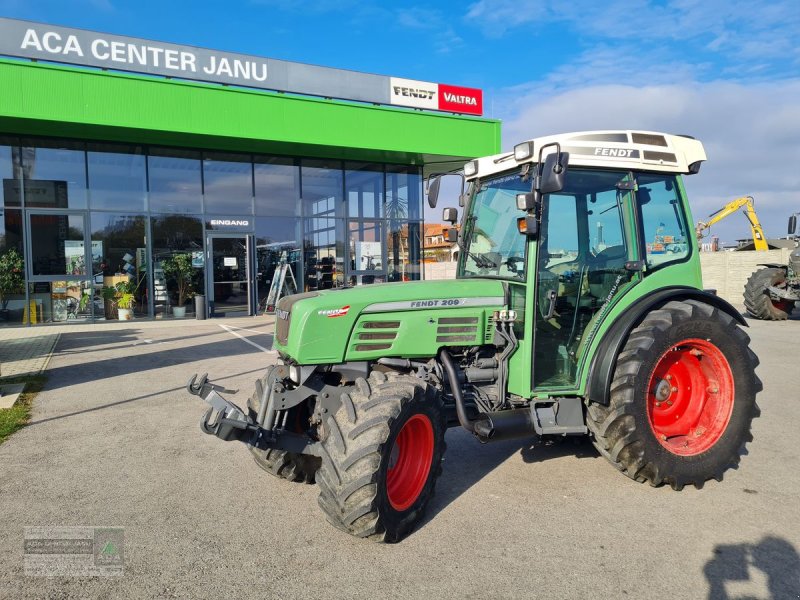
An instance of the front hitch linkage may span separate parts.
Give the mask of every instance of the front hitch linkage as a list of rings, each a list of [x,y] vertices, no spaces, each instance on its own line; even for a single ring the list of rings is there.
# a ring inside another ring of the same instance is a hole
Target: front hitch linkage
[[[240,441],[259,449],[275,448],[303,454],[318,455],[317,443],[303,435],[281,430],[277,431],[263,427],[260,423],[274,420],[274,410],[264,411],[272,396],[270,384],[266,398],[262,398],[262,407],[257,421],[253,420],[248,413],[235,404],[222,397],[221,393],[232,394],[237,392],[209,382],[206,373],[199,377],[195,374],[189,380],[186,387],[190,394],[198,396],[208,403],[210,407],[203,416],[200,423],[201,430],[205,433],[219,438],[225,441]],[[262,414],[269,411],[270,415]]]

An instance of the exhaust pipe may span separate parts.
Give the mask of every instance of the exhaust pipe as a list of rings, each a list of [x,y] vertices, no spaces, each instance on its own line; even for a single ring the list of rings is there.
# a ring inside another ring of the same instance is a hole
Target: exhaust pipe
[[[535,429],[533,415],[530,408],[524,408],[480,414],[473,422],[467,415],[456,366],[447,350],[442,349],[440,354],[442,364],[447,375],[452,393],[455,400],[457,417],[462,427],[475,435],[482,442],[506,440],[535,434]]]
[[[520,408],[511,410],[493,412],[483,414],[479,420],[475,421],[473,433],[483,442],[498,441],[524,437],[535,434],[535,428],[531,408]]]

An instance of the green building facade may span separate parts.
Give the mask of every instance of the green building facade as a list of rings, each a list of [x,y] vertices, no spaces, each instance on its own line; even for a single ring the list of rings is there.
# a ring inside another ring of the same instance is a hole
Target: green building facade
[[[500,122],[478,117],[297,94],[13,58],[1,58],[0,71],[0,326],[118,318],[127,303],[136,317],[163,318],[194,312],[193,295],[203,295],[200,306],[213,316],[255,314],[279,294],[422,277],[423,177],[427,172],[447,170],[470,158],[500,151]]]

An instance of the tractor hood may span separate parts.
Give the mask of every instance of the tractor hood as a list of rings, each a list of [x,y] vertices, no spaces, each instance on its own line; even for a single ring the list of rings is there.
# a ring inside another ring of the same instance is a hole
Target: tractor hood
[[[433,357],[441,346],[468,346],[491,341],[493,334],[490,320],[493,312],[505,307],[506,291],[501,281],[483,279],[455,280],[377,284],[337,290],[327,290],[284,297],[276,306],[276,327],[273,346],[284,358],[300,364],[333,364],[349,361],[372,360],[382,357]]]

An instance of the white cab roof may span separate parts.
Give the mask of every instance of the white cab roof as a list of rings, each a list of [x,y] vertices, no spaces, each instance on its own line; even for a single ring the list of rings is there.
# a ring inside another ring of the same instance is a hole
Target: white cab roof
[[[576,132],[542,137],[529,140],[533,147],[532,157],[517,162],[513,153],[505,153],[478,159],[478,172],[467,179],[483,178],[528,162],[537,162],[541,147],[554,142],[559,143],[563,152],[569,152],[569,165],[576,166],[601,167],[626,170],[653,171],[688,174],[696,172],[701,162],[706,160],[706,154],[701,142],[691,137],[654,132],[626,130]],[[555,145],[545,149],[543,156],[555,151]]]

